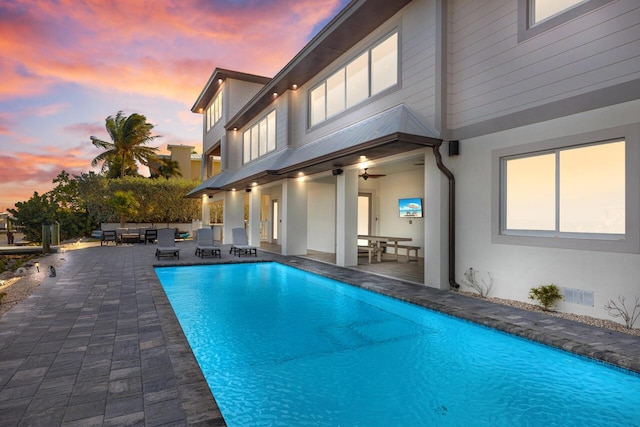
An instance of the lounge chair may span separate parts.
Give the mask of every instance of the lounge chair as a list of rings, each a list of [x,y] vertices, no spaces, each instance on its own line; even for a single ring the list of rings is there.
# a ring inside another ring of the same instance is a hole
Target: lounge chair
[[[157,233],[157,243],[156,256],[158,260],[162,257],[174,257],[179,259],[179,249],[175,245],[175,234],[173,229],[159,229]]]
[[[248,244],[248,240],[246,232],[244,228],[233,228],[232,231],[232,244],[230,249],[230,253],[240,256],[243,254],[251,255],[252,254],[257,257],[257,247]]]
[[[116,230],[104,230],[102,231],[101,242],[101,246],[104,244],[108,245],[108,242],[113,241],[117,246],[119,242],[118,234],[117,236]]]
[[[145,245],[149,242],[154,242],[158,237],[157,233],[157,229],[153,228],[148,228],[150,229],[146,229],[144,233],[144,237],[143,237]]]
[[[195,254],[197,257],[198,255],[202,258],[207,255],[213,256],[217,256],[221,258],[221,252],[220,248],[214,245],[213,236],[213,230],[210,228],[202,228],[197,230],[197,244]]]

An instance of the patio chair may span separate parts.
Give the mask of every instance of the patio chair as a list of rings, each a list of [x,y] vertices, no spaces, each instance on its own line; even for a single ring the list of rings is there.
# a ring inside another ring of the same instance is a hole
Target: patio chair
[[[101,242],[101,246],[104,244],[108,245],[108,242],[113,241],[117,246],[119,242],[118,236],[116,232],[116,230],[104,230],[102,231]]]
[[[179,249],[175,245],[175,235],[173,229],[159,229],[157,232],[157,241],[156,256],[158,260],[162,257],[174,257],[179,259]]]
[[[246,232],[244,228],[233,228],[232,231],[232,244],[230,249],[230,253],[240,256],[243,254],[251,255],[252,254],[257,257],[257,247],[248,244],[248,240]]]
[[[156,240],[157,240],[158,236],[157,234],[158,230],[154,228],[148,228],[150,229],[146,229],[144,233],[144,237],[143,237],[145,245],[149,242],[153,242],[152,243]]]
[[[197,230],[197,244],[195,254],[197,257],[198,255],[202,258],[207,255],[221,257],[221,252],[220,248],[214,245],[213,236],[213,230],[210,228],[202,228]]]

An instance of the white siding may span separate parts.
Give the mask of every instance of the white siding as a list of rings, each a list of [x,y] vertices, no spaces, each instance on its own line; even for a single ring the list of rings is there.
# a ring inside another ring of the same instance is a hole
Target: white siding
[[[262,85],[229,78],[224,82],[222,88],[223,92],[223,106],[221,119],[207,132],[206,129],[206,116],[203,114],[203,126],[204,130],[203,147],[203,152],[207,152],[216,144],[222,140],[226,132],[224,126],[228,120],[232,117],[263,87]],[[216,96],[211,99],[214,100]]]
[[[640,78],[640,3],[634,0],[621,0],[597,9],[521,43],[517,42],[517,0],[454,0],[449,3],[448,108],[448,126],[454,129],[607,87]]]
[[[352,124],[402,103],[406,104],[416,111],[424,121],[435,128],[435,39],[436,23],[435,0],[412,2],[371,34],[323,70],[313,79],[292,93],[291,101],[292,109],[291,114],[290,145],[301,146]],[[380,97],[376,97],[342,113],[309,131],[308,126],[308,91],[319,82],[325,79],[338,69],[354,58],[394,28],[398,28],[400,32],[400,57],[401,63],[400,80],[400,88]]]
[[[594,291],[595,303],[593,307],[560,302],[558,310],[602,318],[611,319],[603,308],[607,300],[622,295],[632,296],[638,293],[638,278],[640,274],[640,254],[621,253],[493,243],[490,238],[492,231],[492,191],[496,191],[492,184],[492,151],[499,149],[583,133],[597,132],[602,129],[637,124],[640,100],[495,133],[461,141],[463,154],[446,160],[456,177],[457,226],[456,241],[457,255],[456,276],[460,282],[465,270],[471,267],[484,273],[490,271],[495,280],[492,296],[528,302],[528,289],[553,282],[559,286]],[[631,181],[638,182],[638,177],[634,176]]]

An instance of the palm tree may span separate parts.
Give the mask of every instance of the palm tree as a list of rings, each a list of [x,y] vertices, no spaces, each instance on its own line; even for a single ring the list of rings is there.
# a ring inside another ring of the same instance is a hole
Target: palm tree
[[[110,179],[114,179],[122,177],[122,157],[115,157],[111,160],[106,160],[102,167],[104,171],[106,168],[105,176]],[[141,176],[138,172],[138,168],[135,162],[132,157],[127,159],[127,163],[125,166],[124,176],[132,176],[136,177]]]
[[[137,171],[136,162],[148,166],[150,160],[155,160],[157,148],[144,146],[160,136],[150,134],[155,125],[148,123],[145,116],[135,113],[125,117],[120,110],[115,117],[111,116],[107,117],[105,121],[106,129],[113,142],[104,141],[94,136],[90,136],[93,146],[106,150],[91,161],[91,166],[95,167],[102,162],[101,172],[108,170],[116,165],[120,167],[119,177],[124,177],[134,166]]]
[[[168,179],[174,177],[181,177],[183,176],[180,169],[179,162],[169,159],[160,159],[159,165],[157,170],[150,167],[151,173],[151,178],[157,178],[162,177]]]

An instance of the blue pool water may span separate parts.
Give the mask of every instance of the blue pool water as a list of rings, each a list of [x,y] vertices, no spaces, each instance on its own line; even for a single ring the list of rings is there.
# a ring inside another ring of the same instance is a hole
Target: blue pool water
[[[428,426],[437,425],[470,426],[556,425],[571,426],[640,426],[640,376],[614,368],[332,280],[275,263],[243,264],[156,268],[157,274],[228,425],[233,426],[289,425],[370,426]]]

